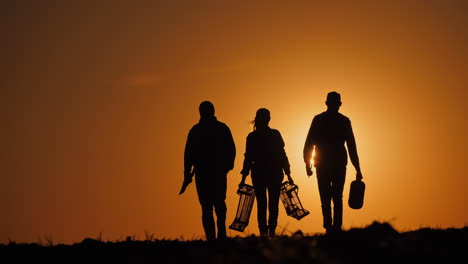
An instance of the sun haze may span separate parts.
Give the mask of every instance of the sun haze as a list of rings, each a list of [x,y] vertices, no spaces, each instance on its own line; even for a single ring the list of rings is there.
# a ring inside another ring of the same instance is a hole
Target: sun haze
[[[237,152],[234,169],[228,174],[227,225],[234,219],[238,200],[237,189],[246,141],[256,109],[264,107],[271,111],[270,126],[281,131],[301,201],[310,214],[299,221],[287,216],[281,205],[277,231],[288,233],[300,229],[305,233],[323,232],[316,176],[307,177],[302,157],[302,148],[313,116],[325,110],[326,93],[337,90],[342,96],[341,112],[351,119],[365,183],[367,187],[363,209],[353,210],[346,206],[349,184],[355,175],[354,167],[348,165],[344,194],[343,229],[366,225],[375,220],[390,221],[399,231],[422,227],[460,227],[468,223],[466,187],[467,111],[467,1],[312,1],[285,2],[281,1],[142,1],[8,1],[1,8],[2,48],[2,163],[0,175],[0,242],[37,242],[38,237],[52,236],[55,242],[70,243],[101,234],[103,240],[115,240],[132,234],[143,239],[145,230],[158,238],[202,238],[201,213],[193,183],[182,196],[178,194],[183,178],[183,150],[188,131],[198,120],[198,104],[206,99],[214,103],[217,118],[231,127]],[[230,236],[257,234],[255,210],[244,233],[228,230]]]

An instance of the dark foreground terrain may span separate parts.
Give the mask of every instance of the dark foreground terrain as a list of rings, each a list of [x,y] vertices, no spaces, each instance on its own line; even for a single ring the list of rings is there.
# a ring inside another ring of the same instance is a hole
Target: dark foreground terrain
[[[79,243],[71,245],[64,245],[44,246],[36,244],[22,244],[10,243],[6,245],[0,245],[0,263],[208,263],[254,263],[258,264],[265,263],[468,263],[468,227],[457,229],[437,229],[425,228],[414,231],[400,233],[394,230],[390,224],[375,222],[367,227],[351,229],[337,234],[325,235],[305,236],[299,231],[290,236],[278,236],[270,239],[253,236],[247,237],[236,237],[221,241],[209,242],[202,240],[183,241],[175,240],[163,240],[141,241],[132,240],[120,242],[104,242],[88,238]]]

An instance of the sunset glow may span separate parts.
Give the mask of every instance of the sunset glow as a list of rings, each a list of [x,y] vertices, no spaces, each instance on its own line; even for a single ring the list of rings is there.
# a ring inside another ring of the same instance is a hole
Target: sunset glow
[[[343,104],[339,111],[349,117],[352,123],[366,189],[364,207],[359,210],[350,209],[344,201],[343,229],[364,226],[375,220],[391,222],[398,231],[426,227],[460,227],[468,224],[467,166],[468,36],[468,1],[399,1],[300,1],[293,3],[280,1],[43,1],[8,1],[1,6],[3,40],[2,87],[5,91],[1,97],[3,146],[0,179],[0,242],[17,241],[37,242],[39,237],[52,236],[56,243],[76,243],[87,237],[115,240],[134,235],[143,239],[145,230],[158,238],[199,238],[204,235],[195,184],[190,184],[183,195],[178,195],[183,178],[183,153],[188,131],[199,119],[198,104],[206,99],[214,103],[217,118],[231,128],[237,151],[234,170],[228,173],[227,226],[234,220],[238,199],[237,192],[247,136],[257,109],[264,106],[271,111],[270,126],[281,132],[302,203],[311,214],[299,221],[287,216],[281,205],[277,232],[291,233],[299,230],[311,234],[323,232],[321,211],[316,176],[307,177],[303,160],[303,147],[313,116],[326,110],[326,94],[333,90],[341,93]],[[254,208],[250,224],[243,233],[229,230],[228,236],[258,234]],[[343,200],[347,200],[349,185],[357,173],[349,162]]]

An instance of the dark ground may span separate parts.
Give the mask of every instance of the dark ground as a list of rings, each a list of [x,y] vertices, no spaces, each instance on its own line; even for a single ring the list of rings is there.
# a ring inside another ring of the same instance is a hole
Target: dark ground
[[[423,228],[418,230],[400,233],[394,230],[390,224],[375,222],[364,228],[355,228],[336,234],[326,235],[304,236],[300,230],[291,236],[278,236],[270,239],[253,236],[241,238],[235,237],[222,241],[209,242],[202,240],[183,241],[175,240],[159,240],[145,241],[131,240],[120,242],[104,242],[88,238],[77,244],[45,246],[37,244],[19,244],[12,242],[6,245],[0,243],[0,263],[183,263],[228,263],[245,264],[254,263],[258,264],[267,263],[412,263],[468,263],[468,227],[460,228],[441,229]]]

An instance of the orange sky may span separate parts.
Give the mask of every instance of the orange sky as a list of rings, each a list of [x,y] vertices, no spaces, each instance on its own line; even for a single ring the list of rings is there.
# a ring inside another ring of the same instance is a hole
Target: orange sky
[[[325,110],[325,94],[334,89],[342,94],[342,112],[352,120],[364,178],[367,185],[364,208],[356,211],[344,206],[344,229],[365,226],[375,220],[388,221],[401,231],[423,227],[462,227],[468,222],[466,188],[467,110],[468,36],[467,1],[351,1],[305,1],[277,3],[273,1],[149,1],[14,1],[2,5],[0,16],[2,39],[1,49],[2,161],[0,176],[0,242],[37,242],[39,237],[48,236],[61,243],[78,242],[87,237],[115,240],[134,234],[143,240],[145,231],[159,238],[202,238],[201,212],[193,184],[182,197],[177,195],[183,175],[183,151],[188,130],[198,121],[198,105],[203,100],[213,101],[218,119],[230,126],[237,148],[235,167],[228,175],[228,226],[234,218],[238,199],[236,189],[239,182],[246,137],[256,110],[262,106],[271,110],[271,125],[282,133],[301,200],[310,215],[299,221],[287,216],[280,204],[279,231],[293,232],[298,229],[311,234],[323,231],[316,178],[306,176],[302,159],[302,147],[313,116]],[[243,234],[230,229],[230,236],[258,234],[254,207],[250,224]],[[355,170],[350,164],[344,195],[345,205]]]

